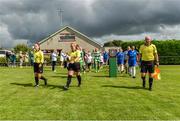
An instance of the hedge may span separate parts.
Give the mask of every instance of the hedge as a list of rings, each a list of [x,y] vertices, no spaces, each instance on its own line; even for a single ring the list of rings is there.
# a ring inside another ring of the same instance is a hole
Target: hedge
[[[6,57],[0,57],[0,66],[7,66],[7,62]]]
[[[167,41],[161,40],[153,40],[152,43],[156,45],[158,52],[159,58],[160,56],[160,64],[180,64],[180,40],[165,40]],[[124,51],[125,49],[126,51],[127,46],[132,46],[132,45],[136,46],[137,51],[138,50],[141,44],[142,45],[144,42],[144,40],[138,41],[131,41],[113,40],[115,41],[105,43],[104,46],[105,47],[114,46],[118,47],[122,47]]]

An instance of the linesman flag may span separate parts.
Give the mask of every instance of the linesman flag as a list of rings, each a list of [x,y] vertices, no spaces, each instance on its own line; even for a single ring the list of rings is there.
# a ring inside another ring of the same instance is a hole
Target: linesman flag
[[[155,67],[155,72],[154,70],[153,78],[156,80],[160,80],[161,78],[160,73],[160,69],[157,67]]]

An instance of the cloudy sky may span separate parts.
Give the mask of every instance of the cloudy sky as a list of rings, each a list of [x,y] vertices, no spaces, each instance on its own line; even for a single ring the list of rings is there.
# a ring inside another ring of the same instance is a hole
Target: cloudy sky
[[[7,47],[11,47],[19,43],[28,43],[40,40],[46,37],[52,33],[60,29],[60,18],[58,15],[58,10],[61,8],[63,11],[63,25],[67,25],[72,27],[92,38],[97,41],[102,43],[111,40],[115,39],[128,40],[132,40],[143,39],[145,35],[151,35],[155,39],[180,39],[180,0],[0,0],[0,46]]]

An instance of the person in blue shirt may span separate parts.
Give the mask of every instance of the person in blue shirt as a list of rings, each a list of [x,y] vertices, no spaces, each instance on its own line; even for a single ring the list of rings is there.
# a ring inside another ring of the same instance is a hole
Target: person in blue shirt
[[[130,77],[131,75],[134,79],[136,76],[136,70],[137,60],[137,56],[138,52],[135,50],[135,46],[132,46],[131,50],[127,52],[129,53],[127,54],[128,56],[128,61],[129,67]]]
[[[127,48],[128,49],[124,51],[124,67],[127,75],[128,72],[129,73],[128,59],[128,53],[131,49],[129,45]]]
[[[118,53],[116,54],[118,67],[118,71],[121,73],[124,72],[124,54],[122,48],[120,48]]]
[[[104,51],[103,54],[104,64],[107,65],[108,65],[109,55],[107,51]]]

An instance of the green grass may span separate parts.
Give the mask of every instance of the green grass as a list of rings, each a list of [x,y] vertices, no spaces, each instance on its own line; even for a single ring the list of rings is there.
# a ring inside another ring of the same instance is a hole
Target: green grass
[[[149,91],[148,89],[141,89],[141,83],[140,74],[138,73],[136,79],[131,79],[127,74],[120,75],[116,78],[108,78],[108,69],[104,69],[99,73],[93,73],[95,72],[87,73],[82,75],[83,80],[81,89],[77,87],[77,81],[74,77],[69,91],[63,91],[62,87],[66,82],[66,76],[67,70],[58,68],[57,73],[51,72],[50,68],[45,68],[44,74],[48,79],[49,86],[44,88],[42,80],[41,85],[38,89],[33,87],[34,83],[33,72],[33,68],[0,68],[0,119],[5,120],[5,119],[12,120],[27,120],[42,119],[46,120],[57,119],[74,119],[87,120],[85,119],[94,120],[92,119],[101,120],[121,119],[124,120],[135,120],[139,119],[148,120],[180,120],[180,66],[161,66],[161,72],[162,80],[154,82],[153,91]]]

